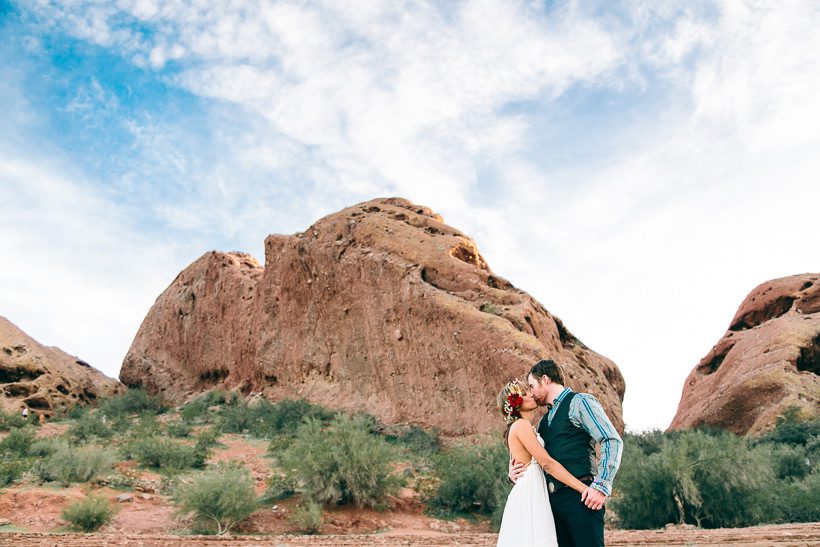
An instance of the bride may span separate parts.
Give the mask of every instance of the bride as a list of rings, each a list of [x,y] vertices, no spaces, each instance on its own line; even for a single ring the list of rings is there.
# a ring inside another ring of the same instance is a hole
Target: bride
[[[543,440],[537,434],[532,422],[537,405],[527,386],[515,380],[506,384],[498,396],[498,406],[504,416],[507,426],[504,437],[512,462],[531,462],[526,472],[517,482],[508,496],[504,511],[497,545],[507,547],[558,547],[557,536],[543,470],[559,481],[582,493],[587,489],[586,485],[572,475],[546,452]]]

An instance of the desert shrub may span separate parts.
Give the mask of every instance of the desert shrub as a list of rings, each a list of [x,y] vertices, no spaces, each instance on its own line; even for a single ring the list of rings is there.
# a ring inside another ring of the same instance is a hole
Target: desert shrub
[[[103,498],[88,495],[85,499],[76,501],[68,504],[62,511],[62,518],[66,521],[70,523],[72,528],[88,533],[93,532],[110,522],[115,514],[115,510],[109,502]]]
[[[800,445],[779,445],[772,448],[772,462],[774,466],[776,475],[780,479],[803,479],[811,472],[812,466],[806,448]]]
[[[696,524],[705,527],[727,527],[752,525],[773,518],[769,493],[775,484],[772,451],[764,446],[752,450],[746,440],[725,432],[720,434],[697,431],[685,431],[663,439],[659,451],[647,454],[642,451],[642,445],[626,443],[621,468],[616,479],[616,495],[612,500],[613,509],[618,514],[621,525],[628,528],[656,528],[671,522]]]
[[[646,456],[659,452],[663,443],[664,439],[670,438],[670,433],[666,433],[660,430],[653,430],[637,434],[628,432],[623,435],[624,446],[629,446],[631,450],[636,450]]]
[[[820,433],[820,418],[808,419],[803,419],[800,414],[800,409],[797,407],[791,407],[786,410],[782,416],[778,418],[775,428],[771,431],[761,436],[757,441],[758,444],[763,443],[774,443],[806,446],[812,438]]]
[[[176,438],[182,438],[189,437],[191,433],[192,429],[191,425],[182,421],[175,421],[173,422],[169,422],[166,427],[169,436]]]
[[[19,479],[29,466],[29,462],[26,460],[12,459],[0,459],[0,487],[6,486]]]
[[[777,488],[772,503],[772,510],[778,512],[779,521],[786,522],[820,522],[820,472],[814,472],[802,479],[794,482],[785,487]]]
[[[57,438],[44,438],[42,439],[38,439],[33,442],[29,449],[29,455],[33,457],[44,458],[49,456],[56,452],[59,447],[65,445],[65,441]]]
[[[68,436],[73,439],[80,442],[85,442],[95,439],[109,439],[115,434],[108,419],[105,415],[97,411],[87,411],[82,413],[68,430]]]
[[[299,485],[295,479],[283,473],[274,473],[268,481],[266,490],[261,501],[264,504],[271,504],[281,500],[290,498],[298,492]]]
[[[218,534],[227,533],[237,524],[244,520],[258,508],[253,481],[247,469],[241,465],[220,464],[213,468],[196,475],[189,481],[181,483],[176,487],[173,497],[182,515],[195,514],[198,526],[215,527]]]
[[[210,407],[217,405],[231,405],[237,403],[238,397],[236,393],[223,390],[214,390],[203,394],[195,398],[180,408],[179,414],[182,420],[187,423],[194,423],[202,420],[203,417],[207,417],[210,413]]]
[[[263,399],[251,404],[240,401],[222,408],[219,421],[221,431],[229,433],[238,433],[247,432],[254,436],[262,438],[271,438],[277,435],[293,435],[304,419],[313,418],[326,421],[333,416],[332,412],[318,405],[312,404],[304,400],[283,400],[275,404]]]
[[[13,412],[7,412],[0,410],[0,431],[8,431],[12,429],[25,427],[30,422],[22,417],[19,413]]]
[[[388,498],[398,488],[400,481],[393,473],[394,451],[385,440],[370,434],[368,425],[362,418],[339,415],[325,428],[318,418],[309,418],[297,429],[294,440],[281,456],[280,461],[288,476],[299,481],[308,499],[324,504],[352,504],[380,509],[387,506]]]
[[[66,487],[73,482],[88,482],[103,474],[110,472],[115,462],[114,456],[107,450],[101,446],[90,445],[74,448],[65,443],[61,443],[51,455],[37,462],[34,466],[34,471],[42,482],[58,482]]]
[[[307,534],[315,534],[319,532],[323,521],[323,515],[322,506],[318,503],[311,501],[307,501],[296,508],[288,520],[295,530]]]
[[[413,425],[395,425],[385,428],[383,433],[386,440],[392,444],[406,447],[410,453],[428,455],[438,452],[440,448],[440,432],[436,427],[428,431],[420,427]]]
[[[492,442],[488,444],[455,446],[435,458],[434,463],[437,474],[441,482],[432,497],[428,500],[428,504],[433,511],[440,514],[457,514],[474,513],[486,515],[493,515],[499,507],[503,508],[508,490],[508,453],[502,442]]]
[[[208,455],[208,451],[200,446],[187,444],[167,438],[159,437],[146,437],[133,442],[130,446],[131,455],[144,467],[171,472],[181,471],[186,469],[203,467]]]
[[[99,411],[110,419],[136,414],[151,413],[157,414],[165,411],[166,409],[160,397],[150,395],[142,388],[130,388],[123,394],[103,400],[99,406]]]
[[[201,450],[208,450],[213,447],[219,445],[219,432],[213,428],[203,429],[195,436],[196,444]]]
[[[162,423],[158,420],[156,415],[151,413],[140,414],[136,422],[131,427],[128,433],[131,438],[144,438],[158,436],[163,433],[163,428]]]
[[[479,308],[482,312],[495,315],[501,315],[503,311],[493,304],[488,302],[486,302],[481,304]]]
[[[27,456],[36,436],[35,430],[30,426],[28,427],[16,428],[11,431],[7,437],[0,442],[0,454],[5,453],[21,458]]]
[[[76,404],[70,408],[65,414],[65,418],[73,420],[76,420],[82,417],[85,413],[89,411],[90,408]]]

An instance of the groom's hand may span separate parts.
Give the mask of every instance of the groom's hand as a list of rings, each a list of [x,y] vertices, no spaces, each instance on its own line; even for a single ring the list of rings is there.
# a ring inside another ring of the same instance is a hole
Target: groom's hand
[[[513,461],[509,467],[509,471],[508,476],[510,480],[514,483],[525,473],[527,466],[523,463],[517,463]]]
[[[581,501],[590,509],[596,511],[601,509],[605,504],[607,496],[598,490],[590,486],[582,494]]]

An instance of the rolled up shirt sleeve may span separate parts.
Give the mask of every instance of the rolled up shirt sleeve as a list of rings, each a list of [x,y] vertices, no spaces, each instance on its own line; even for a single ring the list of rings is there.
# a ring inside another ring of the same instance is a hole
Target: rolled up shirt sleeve
[[[575,425],[584,429],[601,448],[600,459],[595,477],[591,486],[609,497],[612,491],[612,483],[620,465],[623,447],[623,441],[604,411],[602,405],[594,396],[584,393],[579,393],[572,401],[569,411],[570,421]]]

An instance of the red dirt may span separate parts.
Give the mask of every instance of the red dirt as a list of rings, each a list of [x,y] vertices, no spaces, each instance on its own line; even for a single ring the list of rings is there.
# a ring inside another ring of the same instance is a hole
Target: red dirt
[[[17,547],[81,547],[138,545],[144,547],[205,545],[209,547],[256,546],[286,547],[307,545],[316,546],[439,546],[443,547],[462,546],[490,547],[496,544],[496,534],[462,532],[453,534],[441,533],[420,535],[406,534],[368,534],[308,536],[283,535],[269,536],[233,536],[229,537],[193,536],[98,534],[23,534],[13,533],[0,537],[8,540],[8,544]],[[820,522],[795,525],[765,526],[752,528],[711,530],[675,529],[652,531],[607,531],[607,546],[680,546],[729,545],[743,547],[806,547],[820,545]]]

